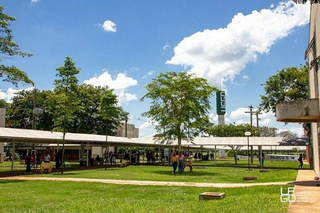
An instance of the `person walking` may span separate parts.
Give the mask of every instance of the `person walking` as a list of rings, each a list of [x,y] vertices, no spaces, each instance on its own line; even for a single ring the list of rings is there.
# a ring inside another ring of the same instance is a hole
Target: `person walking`
[[[172,155],[171,159],[172,161],[173,170],[172,174],[175,175],[176,173],[176,171],[178,163],[178,155],[177,157],[176,152],[173,152]]]
[[[303,161],[302,154],[300,154],[298,160],[300,164],[299,167],[300,168],[304,167],[303,166]]]
[[[193,160],[192,152],[191,151],[188,157],[188,164],[190,169],[190,173],[194,172],[193,171],[193,164],[192,160]]]
[[[178,171],[179,173],[183,173],[184,161],[184,155],[181,153],[180,153],[178,165],[179,170]]]
[[[26,162],[26,169],[25,174],[27,174],[31,173],[31,155],[30,152],[27,156],[25,162],[26,160],[25,164]]]

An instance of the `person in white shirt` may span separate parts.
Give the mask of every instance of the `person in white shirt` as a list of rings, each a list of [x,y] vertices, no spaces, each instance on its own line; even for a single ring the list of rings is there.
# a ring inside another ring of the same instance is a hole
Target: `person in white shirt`
[[[45,156],[44,159],[45,164],[46,163],[50,163],[50,155],[48,151],[47,151]]]

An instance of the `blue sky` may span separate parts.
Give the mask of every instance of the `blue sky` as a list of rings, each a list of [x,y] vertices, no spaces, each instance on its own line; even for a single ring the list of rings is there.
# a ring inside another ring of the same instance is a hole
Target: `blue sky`
[[[211,84],[227,90],[227,122],[243,123],[249,121],[249,115],[243,113],[248,105],[258,106],[264,89],[260,84],[283,67],[298,66],[305,63],[303,54],[308,44],[308,6],[294,5],[287,1],[260,1],[252,0],[214,1],[210,0],[194,1],[185,1],[165,0],[161,1],[143,0],[130,1],[74,0],[65,1],[42,0],[38,1],[24,0],[5,0],[1,2],[5,8],[4,12],[18,19],[11,24],[15,41],[19,44],[22,50],[35,54],[30,58],[17,58],[2,61],[6,64],[13,64],[26,71],[38,89],[52,89],[57,67],[61,67],[66,56],[71,56],[81,70],[78,76],[80,83],[86,82],[95,85],[107,85],[115,89],[120,98],[121,105],[134,117],[130,122],[141,128],[141,137],[155,133],[146,118],[141,118],[141,113],[148,110],[149,103],[138,101],[146,93],[144,86],[161,71],[188,71],[208,79]],[[262,123],[268,126],[274,126],[282,130],[286,129],[301,133],[301,125],[277,123],[271,113],[262,114]],[[16,89],[29,88],[28,85],[21,85],[17,88],[5,83],[1,83],[0,97],[8,100]],[[215,96],[212,100],[213,108],[211,118],[216,120]]]

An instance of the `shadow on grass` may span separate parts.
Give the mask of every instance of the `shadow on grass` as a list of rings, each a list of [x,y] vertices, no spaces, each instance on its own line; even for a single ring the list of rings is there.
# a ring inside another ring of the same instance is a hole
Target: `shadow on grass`
[[[14,183],[23,182],[27,182],[24,180],[0,180],[0,184],[5,184]]]
[[[67,176],[71,175],[69,176],[81,175],[78,173],[66,173],[68,172],[62,174],[60,173],[51,173],[51,175],[62,176]]]
[[[291,184],[302,186],[306,186],[319,187],[320,190],[320,181],[314,180],[315,181],[311,180],[309,181],[296,181],[288,183]]]
[[[190,174],[189,170],[187,170],[182,173],[176,172],[176,175],[181,176],[205,176],[214,175],[218,175],[220,174],[209,172],[211,173],[199,170],[194,171],[191,173]],[[152,171],[152,173],[157,174],[163,175],[172,176],[172,172],[171,170],[169,171]]]

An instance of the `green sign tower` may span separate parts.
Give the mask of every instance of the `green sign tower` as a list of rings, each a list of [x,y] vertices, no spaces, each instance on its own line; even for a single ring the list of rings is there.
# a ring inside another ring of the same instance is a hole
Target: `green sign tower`
[[[225,91],[218,91],[216,94],[217,111],[218,117],[218,125],[223,125],[225,124],[225,120],[224,116],[226,112],[226,102]]]

